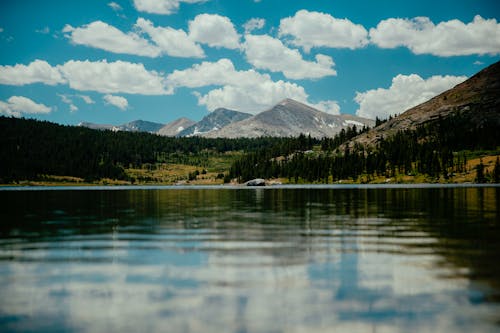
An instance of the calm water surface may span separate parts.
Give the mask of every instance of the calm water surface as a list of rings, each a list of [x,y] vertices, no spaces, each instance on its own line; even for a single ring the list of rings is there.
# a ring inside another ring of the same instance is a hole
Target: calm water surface
[[[222,189],[161,189],[0,191],[0,331],[27,332],[431,332],[499,332],[500,326],[500,187],[396,188],[313,188]]]

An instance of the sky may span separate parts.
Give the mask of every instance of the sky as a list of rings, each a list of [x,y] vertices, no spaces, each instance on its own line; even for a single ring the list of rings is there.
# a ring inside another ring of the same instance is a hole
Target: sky
[[[219,107],[255,114],[271,107],[285,98],[291,98],[333,114],[346,113],[374,119],[400,113],[452,87],[500,59],[500,2],[496,0],[343,1],[325,0],[88,0],[84,1],[68,0],[5,0],[0,2],[0,115],[31,118],[72,125],[87,122],[116,125],[139,119],[165,124],[183,116],[197,121]]]

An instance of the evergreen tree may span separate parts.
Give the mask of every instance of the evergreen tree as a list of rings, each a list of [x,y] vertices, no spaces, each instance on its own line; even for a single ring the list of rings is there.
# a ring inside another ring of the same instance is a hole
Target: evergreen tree
[[[485,183],[486,181],[485,175],[484,172],[484,165],[482,161],[482,159],[480,159],[480,163],[476,166],[476,177],[475,181],[478,183]]]
[[[496,183],[500,183],[500,164],[499,157],[497,156],[493,172],[493,182]]]

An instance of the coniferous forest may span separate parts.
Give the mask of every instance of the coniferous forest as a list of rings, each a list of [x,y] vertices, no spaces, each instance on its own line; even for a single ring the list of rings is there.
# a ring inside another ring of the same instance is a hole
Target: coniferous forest
[[[275,149],[266,149],[250,153],[234,163],[230,169],[229,178],[237,178],[240,183],[257,177],[266,178],[287,178],[292,182],[304,181],[308,183],[317,182],[325,183],[347,179],[355,180],[360,176],[366,176],[366,182],[376,176],[393,177],[397,174],[422,174],[432,177],[448,179],[453,173],[464,172],[467,164],[467,155],[462,151],[497,150],[500,145],[499,125],[485,123],[478,127],[471,127],[467,118],[456,115],[444,119],[440,118],[434,122],[420,126],[415,130],[399,131],[394,135],[386,139],[382,138],[376,147],[365,147],[359,144],[351,148],[341,146],[357,135],[367,130],[365,128],[358,132],[355,126],[347,131],[342,131],[333,138],[323,138],[320,142],[322,148],[320,152],[306,151],[285,152],[277,153]],[[477,177],[476,182],[486,182],[486,177]],[[497,162],[493,174],[499,173]],[[493,175],[491,180],[497,179]]]
[[[200,155],[211,152],[218,153],[237,151],[250,152],[259,150],[264,147],[278,147],[279,151],[289,152],[304,149],[306,138],[288,139],[284,138],[232,139],[209,139],[198,137],[183,138],[167,137],[141,132],[115,132],[107,130],[95,130],[83,127],[65,126],[37,120],[0,117],[0,183],[8,183],[17,181],[38,179],[42,175],[58,175],[79,177],[89,181],[105,178],[128,180],[124,170],[128,168],[142,168],[145,164],[164,163],[197,164]]]
[[[416,130],[400,131],[390,137],[381,139],[375,147],[366,147],[359,144],[349,147],[344,143],[369,129],[365,127],[359,130],[355,126],[342,131],[333,138],[324,138],[320,140],[303,135],[295,138],[269,138],[209,139],[200,137],[178,138],[138,132],[117,132],[90,129],[82,127],[66,126],[34,120],[0,117],[0,183],[10,183],[18,181],[39,179],[41,175],[55,175],[79,177],[89,182],[105,178],[124,180],[131,180],[125,171],[128,168],[142,168],[145,164],[168,163],[195,164],[199,156],[210,153],[223,154],[229,152],[240,152],[242,156],[233,162],[229,170],[220,175],[227,182],[235,178],[240,183],[255,178],[285,178],[290,182],[325,183],[343,180],[359,180],[362,175],[365,182],[376,176],[393,177],[398,174],[409,175],[421,174],[433,177],[446,179],[455,173],[465,171],[468,156],[463,151],[497,150],[500,145],[499,126],[486,123],[472,128],[466,118],[457,115],[419,126]],[[476,182],[498,181],[499,168],[498,161],[491,175],[485,175],[479,164]]]

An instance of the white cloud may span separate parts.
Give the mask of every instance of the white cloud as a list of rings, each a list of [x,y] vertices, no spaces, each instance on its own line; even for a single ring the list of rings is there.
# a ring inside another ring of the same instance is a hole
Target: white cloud
[[[24,114],[46,114],[52,111],[51,107],[49,107],[43,104],[39,104],[28,98],[21,96],[12,96],[5,102],[0,100],[0,114],[8,116],[20,117]]]
[[[155,71],[150,71],[146,70],[143,64],[118,61],[109,63],[105,60],[97,61],[93,62],[88,60],[84,61],[80,61],[70,60],[62,65],[58,65],[53,67],[46,62],[40,60],[36,60],[28,65],[0,66],[0,84],[17,85],[24,85],[38,82],[53,85],[60,83],[68,83],[70,87],[76,90],[87,91],[95,91],[103,93],[122,93],[148,95],[170,95],[173,89],[166,87],[163,75]],[[84,98],[86,102],[92,99]]]
[[[49,34],[50,32],[50,28],[46,26],[44,28],[35,30],[35,32],[42,34]]]
[[[392,84],[388,89],[380,88],[366,91],[361,93],[357,92],[354,100],[359,104],[359,108],[356,113],[359,116],[374,119],[378,117],[382,119],[387,118],[391,115],[399,114],[413,107],[422,103],[464,81],[468,78],[464,76],[433,76],[425,80],[416,74],[406,75],[399,74],[392,79]]]
[[[248,62],[257,68],[269,70],[273,72],[282,72],[287,78],[294,79],[313,79],[336,75],[336,71],[333,69],[334,63],[331,57],[320,54],[316,55],[316,62],[305,61],[299,51],[295,49],[291,49],[287,47],[279,40],[267,35],[246,35],[245,38],[244,48]]]
[[[197,93],[198,103],[206,106],[208,110],[213,110],[219,107],[224,107],[252,113],[259,112],[277,103],[285,98],[291,98],[303,102],[307,102],[308,96],[303,87],[293,83],[282,81],[272,81],[269,75],[265,74],[261,74],[253,70],[241,71],[236,70],[232,62],[228,59],[222,59],[216,62],[203,62],[185,70],[176,70],[167,77],[167,81],[175,87],[199,88],[209,86],[221,86],[221,87],[210,91],[204,95]]]
[[[243,27],[245,30],[245,34],[248,34],[253,31],[262,29],[265,25],[265,19],[259,18],[253,18],[249,20],[243,25]]]
[[[93,104],[95,103],[90,96],[84,95],[76,95],[81,98],[82,98],[85,103],[88,104]]]
[[[161,14],[168,15],[173,13],[177,11],[181,2],[190,4],[197,3],[201,3],[209,0],[134,0],[134,5],[138,11],[141,11],[154,14]]]
[[[200,43],[206,44],[212,47],[224,47],[230,49],[238,49],[240,36],[237,33],[232,23],[229,18],[215,14],[201,14],[196,16],[193,20],[189,22],[189,35],[191,39]]]
[[[314,103],[307,103],[311,106],[321,111],[331,114],[336,115],[340,115],[340,107],[337,102],[338,101],[327,100],[325,101],[321,101],[317,103],[313,104]]]
[[[115,11],[120,11],[124,9],[117,3],[115,2],[110,2],[109,4],[108,2],[108,6],[114,10]]]
[[[4,30],[4,29],[0,27],[0,32],[1,34]]]
[[[367,35],[367,31],[362,25],[356,24],[347,19],[339,19],[327,14],[319,12],[310,12],[306,10],[300,10],[292,17],[285,18],[280,21],[279,36],[291,36],[291,44],[302,47],[308,53],[312,47],[346,48],[354,49],[363,47],[368,44]]]
[[[103,100],[108,104],[118,107],[119,109],[124,110],[128,108],[128,102],[126,98],[120,96],[116,96],[108,94],[104,96],[103,95]]]
[[[158,57],[162,51],[158,47],[149,43],[149,42],[133,32],[125,33],[116,28],[101,21],[96,21],[78,28],[74,28],[67,24],[63,30],[67,37],[75,44],[83,45],[101,49],[114,53],[127,54],[152,57]]]
[[[458,20],[452,20],[440,23],[436,25],[426,17],[418,17],[411,19],[407,19],[391,18],[380,22],[376,28],[370,29],[370,38],[372,43],[382,48],[394,48],[402,46],[409,48],[414,54],[431,54],[439,56],[452,56],[482,54],[489,54],[494,55],[500,53],[500,24],[494,19],[484,19],[477,14],[472,22],[465,24]]]
[[[54,85],[65,82],[65,80],[57,69],[48,64],[46,61],[36,60],[27,65],[29,66],[18,64],[11,66],[0,66],[0,84],[15,85],[17,86],[35,83],[42,83],[50,85]]]
[[[78,109],[79,108],[75,105],[74,105],[73,101],[70,96],[61,94],[59,94],[57,95],[61,98],[62,102],[68,105],[70,109],[70,112],[76,112]]]
[[[77,61],[71,60],[57,67],[67,80],[71,88],[84,91],[95,91],[103,93],[122,93],[148,95],[167,95],[173,92],[166,88],[164,82],[164,78],[158,73],[154,71],[149,71],[145,69],[143,64],[132,63],[123,61],[118,61],[109,63],[105,60],[93,62],[88,60],[84,61]]]
[[[168,27],[154,27],[151,21],[140,18],[137,21],[136,25],[139,29],[148,34],[151,38],[164,53],[171,56],[180,57],[192,57],[201,58],[205,56],[203,49],[190,38],[187,33],[180,29],[178,30]]]

